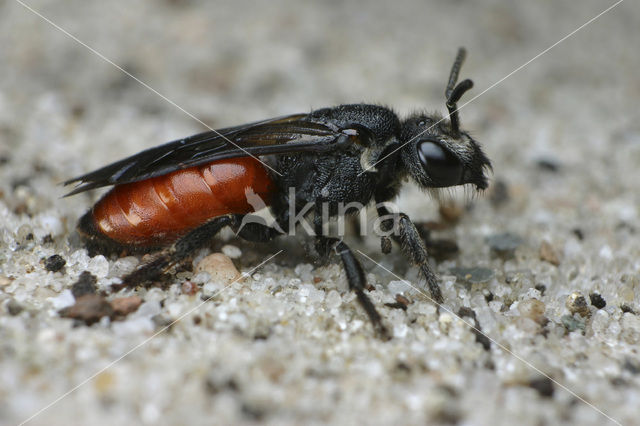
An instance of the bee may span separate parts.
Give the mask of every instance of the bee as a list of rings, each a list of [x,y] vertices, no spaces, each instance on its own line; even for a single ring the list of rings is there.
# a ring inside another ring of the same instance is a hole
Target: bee
[[[161,249],[159,255],[123,278],[123,285],[135,285],[152,280],[189,257],[195,250],[207,246],[222,228],[229,227],[243,240],[266,243],[282,235],[282,229],[307,206],[312,205],[316,256],[327,257],[333,249],[341,259],[349,285],[377,331],[384,336],[389,335],[378,311],[365,292],[367,285],[363,269],[352,251],[341,238],[323,235],[321,209],[327,209],[330,217],[337,216],[341,204],[354,203],[365,206],[374,202],[385,229],[398,226],[392,236],[401,246],[409,261],[419,269],[433,300],[438,304],[443,301],[437,277],[429,265],[426,248],[416,228],[407,215],[389,211],[384,203],[395,198],[407,177],[424,189],[469,185],[479,191],[488,187],[487,171],[492,167],[477,141],[461,128],[456,103],[473,85],[472,80],[456,81],[466,53],[461,47],[452,67],[445,92],[448,120],[432,114],[418,113],[402,119],[389,108],[370,104],[347,104],[201,133],[152,148],[65,182],[79,184],[68,195],[107,186],[113,186],[79,221],[78,230],[91,254],[128,251],[139,252]],[[244,219],[254,211],[249,195],[260,197],[275,219],[275,226]],[[386,254],[392,249],[389,236],[381,236],[382,249]]]

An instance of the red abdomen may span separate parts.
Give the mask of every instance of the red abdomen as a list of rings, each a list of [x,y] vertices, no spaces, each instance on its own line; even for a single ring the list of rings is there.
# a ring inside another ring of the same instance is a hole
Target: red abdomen
[[[110,191],[93,207],[92,212],[95,229],[109,238],[124,245],[143,246],[166,245],[212,218],[227,214],[246,214],[254,210],[247,200],[247,194],[255,193],[269,206],[274,185],[272,180],[261,163],[250,156],[217,161],[137,182],[117,185]]]

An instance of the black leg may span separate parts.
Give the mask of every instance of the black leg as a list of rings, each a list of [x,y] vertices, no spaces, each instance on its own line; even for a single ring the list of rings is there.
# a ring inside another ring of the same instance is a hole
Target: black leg
[[[123,282],[118,286],[114,286],[115,290],[128,286],[133,286],[150,281],[165,273],[172,267],[182,262],[197,250],[208,245],[212,239],[223,227],[230,226],[237,232],[238,236],[246,240],[256,242],[267,242],[281,234],[277,230],[263,224],[252,222],[246,223],[241,228],[243,215],[226,215],[214,219],[191,231],[172,245],[164,250],[153,260],[139,267],[134,271],[123,278]]]
[[[390,338],[389,332],[383,324],[381,317],[376,308],[364,291],[367,287],[366,277],[360,264],[349,247],[341,240],[323,235],[322,209],[322,200],[318,199],[315,206],[314,215],[315,249],[316,251],[315,255],[319,257],[319,262],[325,264],[333,247],[338,255],[340,255],[347,278],[350,290],[354,291],[359,302],[367,314],[375,330],[382,338],[386,340]]]
[[[347,278],[350,289],[355,292],[358,301],[367,314],[374,328],[381,338],[386,340],[390,338],[389,332],[382,322],[382,319],[376,308],[364,291],[367,286],[366,278],[362,267],[349,247],[343,242],[335,238],[320,236],[316,238],[326,240],[321,242],[321,245],[327,247],[334,247],[338,255],[340,255]]]
[[[404,253],[410,260],[413,265],[419,267],[421,273],[426,282],[433,300],[439,304],[443,302],[443,297],[438,282],[436,274],[432,271],[428,261],[427,250],[417,229],[406,214],[402,213],[391,214],[385,207],[379,205],[378,210],[379,217],[392,215],[393,217],[383,221],[382,226],[382,231],[389,231],[393,229],[394,223],[397,225],[397,234],[392,237],[401,244]]]
[[[256,222],[250,222],[242,224],[243,215],[237,215],[235,218],[235,223],[231,225],[234,232],[236,232],[237,236],[247,241],[264,243],[270,241],[279,236],[283,235],[283,233],[276,229],[265,224]]]
[[[315,260],[316,266],[326,265],[329,261],[329,257],[331,250],[335,245],[338,240],[334,238],[330,238],[324,235],[322,209],[323,200],[319,198],[316,201],[314,212],[314,232],[316,237],[314,243],[315,252],[311,252]]]
[[[231,226],[237,222],[236,216],[228,215],[215,218],[201,226],[191,231],[177,241],[171,246],[165,249],[153,260],[139,267],[131,273],[122,278],[122,283],[118,286],[113,286],[115,290],[126,287],[138,285],[153,280],[165,273],[172,267],[182,262],[190,256],[196,250],[205,246],[210,243],[213,237],[225,226]]]

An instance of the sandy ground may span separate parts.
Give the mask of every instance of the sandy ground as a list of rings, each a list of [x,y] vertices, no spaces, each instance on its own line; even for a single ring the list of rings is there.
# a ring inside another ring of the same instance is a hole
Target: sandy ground
[[[314,268],[289,241],[259,248],[228,240],[226,250],[239,270],[248,271],[282,248],[283,252],[246,279],[224,290],[219,279],[182,272],[165,288],[131,290],[108,298],[138,295],[143,302],[137,311],[117,320],[106,317],[91,326],[61,316],[59,311],[75,302],[70,288],[84,270],[96,276],[98,291],[105,291],[139,260],[90,258],[74,236],[75,221],[99,196],[99,191],[64,199],[61,181],[159,143],[204,130],[200,123],[12,0],[0,1],[0,424],[6,424],[150,424],[308,423],[393,424],[637,424],[640,401],[640,245],[639,241],[640,87],[639,70],[640,6],[627,0],[526,66],[518,68],[614,3],[609,1],[454,1],[360,2],[238,1],[221,4],[191,0],[126,2],[30,1],[32,7],[211,127],[220,127],[337,104],[364,101],[392,106],[402,115],[418,109],[444,111],[443,89],[457,46],[465,45],[470,54],[461,74],[477,84],[465,100],[481,95],[461,111],[462,124],[480,140],[494,165],[491,190],[476,199],[456,198],[463,214],[457,224],[432,233],[432,237],[456,242],[460,250],[447,259],[432,259],[442,279],[445,302],[442,310],[399,280],[418,284],[417,276],[397,250],[383,258],[376,238],[351,243],[393,273],[361,257],[374,291],[369,293],[395,336],[388,342],[377,339],[337,265]],[[442,221],[435,201],[409,186],[397,203],[417,221]],[[481,338],[453,314],[470,307],[489,340]],[[386,306],[401,292],[410,302],[406,310]],[[58,273],[45,260],[58,253],[66,262]],[[454,268],[475,268],[469,275]]]

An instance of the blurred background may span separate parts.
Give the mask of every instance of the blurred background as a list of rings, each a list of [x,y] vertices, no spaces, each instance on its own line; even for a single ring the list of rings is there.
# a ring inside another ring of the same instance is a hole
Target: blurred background
[[[415,110],[444,111],[444,87],[457,46],[466,46],[469,55],[460,78],[472,78],[476,86],[463,102],[483,92],[614,3],[587,0],[578,7],[569,2],[432,1],[378,2],[297,2],[278,0],[267,3],[170,0],[153,2],[29,2],[43,15],[213,128],[344,103],[369,102],[391,106],[403,115]],[[537,177],[526,174],[540,158],[590,172],[575,185],[551,185],[560,199],[568,188],[586,197],[598,186],[609,196],[634,188],[635,179],[612,177],[613,170],[638,159],[637,144],[640,84],[636,74],[640,60],[632,42],[639,34],[637,5],[625,2],[478,97],[461,111],[462,124],[481,140],[495,165],[495,177],[535,188]],[[23,166],[16,179],[29,174],[28,167],[45,166],[60,181],[156,144],[203,130],[204,126],[14,1],[2,1],[0,30],[2,74],[0,82],[1,155]],[[51,195],[48,185],[42,183],[43,195]]]
[[[459,105],[483,93],[460,110],[462,126],[478,138],[494,165],[492,187],[456,229],[445,235],[457,239],[465,263],[510,269],[530,268],[549,289],[546,302],[561,316],[566,295],[577,288],[586,293],[596,288],[614,305],[638,306],[638,255],[640,155],[640,54],[640,5],[630,0],[623,2],[524,67],[520,67],[606,9],[613,1],[467,1],[300,1],[292,0],[215,2],[191,0],[121,1],[25,1],[29,6],[208,125],[217,128],[344,103],[365,102],[390,106],[403,116],[417,110],[445,112],[444,89],[458,46],[466,46],[468,53],[460,78],[472,78],[476,86]],[[6,254],[23,238],[19,227],[30,226],[38,239],[49,233],[62,244],[98,192],[65,199],[59,182],[160,143],[205,130],[200,123],[15,1],[0,0],[0,205],[7,219],[1,233]],[[570,405],[569,396],[532,403],[522,395],[481,404],[483,378],[475,387],[443,371],[444,381],[463,402],[453,418],[429,404],[429,395],[446,399],[440,390],[402,405],[386,399],[384,391],[367,388],[361,373],[353,376],[352,394],[363,392],[363,405],[337,404],[334,414],[290,400],[277,415],[261,417],[230,409],[216,419],[202,406],[189,413],[193,423],[261,420],[354,421],[365,417],[373,401],[388,401],[387,417],[371,418],[372,422],[403,418],[410,422],[435,421],[499,424],[501,418],[528,424],[562,421],[601,424],[604,418],[583,404]],[[623,419],[637,409],[638,387],[625,390],[627,398],[619,398],[611,381],[620,371],[630,348],[613,333],[612,353],[599,352],[577,372],[571,385]],[[20,415],[43,405],[80,378],[80,374],[49,388],[27,387],[27,395],[0,406],[0,414],[13,421],[21,420]],[[532,249],[508,263],[489,258],[483,238],[504,230],[520,235]],[[418,221],[437,217],[437,207],[414,188],[407,188],[398,203]],[[121,420],[177,422],[185,412],[146,404],[130,409],[140,417],[127,417],[128,410],[117,411]],[[28,347],[29,339],[12,334],[13,356],[4,351],[4,375],[22,384],[10,370],[22,371],[28,363],[16,347]],[[538,263],[537,248],[542,240],[549,241],[564,260],[559,270]],[[85,393],[52,411],[61,424],[73,423],[73,401],[94,401]],[[543,349],[533,340],[525,352],[557,353],[556,372],[571,364],[559,347]],[[603,365],[615,366],[601,378],[580,382],[586,371],[603,371]],[[77,405],[79,419],[102,423]],[[495,397],[506,382],[498,364],[499,385],[491,391]],[[414,384],[407,389],[429,389],[429,383]],[[504,412],[492,407],[505,403]],[[111,395],[116,405],[126,403]]]

